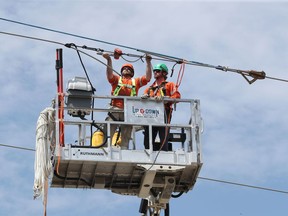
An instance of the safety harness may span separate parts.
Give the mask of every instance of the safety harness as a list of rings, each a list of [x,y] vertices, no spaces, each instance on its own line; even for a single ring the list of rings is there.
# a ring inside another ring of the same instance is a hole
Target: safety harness
[[[149,87],[148,95],[150,95],[151,91],[153,92],[153,96],[156,96],[157,91],[160,91],[160,95],[163,97],[166,96],[166,90],[165,86],[167,82],[162,82],[161,85],[157,86],[153,86],[153,85]]]
[[[135,79],[132,79],[132,85],[128,84],[123,84],[122,81],[122,77],[120,77],[118,81],[118,84],[113,93],[114,96],[118,96],[120,91],[122,87],[126,88],[130,88],[131,90],[130,96],[137,96],[136,91],[136,84]]]

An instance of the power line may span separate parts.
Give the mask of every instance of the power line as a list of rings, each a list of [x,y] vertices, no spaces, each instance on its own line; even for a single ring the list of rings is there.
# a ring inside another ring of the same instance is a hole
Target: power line
[[[281,193],[288,194],[288,191],[279,190],[270,188],[255,186],[256,185],[251,185],[240,183],[239,183],[228,181],[216,179],[203,177],[198,176],[198,178],[204,180],[217,182],[222,183],[234,185],[239,186],[251,188],[256,189],[264,190],[268,191]]]
[[[0,21],[1,20],[5,21],[22,25],[27,26],[44,30],[57,33],[63,34],[71,36],[80,38],[97,42],[104,43],[110,45],[117,46],[129,49],[133,49],[135,50],[136,48],[131,47],[118,44],[105,41],[91,38],[88,37],[75,34],[62,31],[58,30],[56,30],[40,26],[35,25],[22,22],[17,21],[4,18],[0,17]]]
[[[22,147],[10,145],[0,143],[0,146],[11,148],[13,148],[23,150],[31,151],[35,151],[35,149]]]
[[[55,41],[45,39],[29,36],[23,35],[12,33],[0,31],[1,34],[4,34],[12,36],[20,37],[28,39],[37,40],[44,42],[53,43],[60,45],[65,46],[65,45],[66,44]]]
[[[266,78],[278,81],[287,82],[288,82],[288,80],[283,79],[279,78],[272,77],[266,76]]]
[[[78,50],[76,45],[76,47],[71,46],[71,44],[66,44],[59,42],[51,40],[43,39],[38,37],[34,37],[25,35],[17,34],[8,32],[4,32],[0,31],[0,34],[4,34],[12,36],[24,38],[28,39],[35,40],[43,42],[52,43],[64,46],[68,48],[70,48],[76,50],[76,51],[81,53],[93,59],[106,66],[108,65],[106,64],[100,60],[89,54],[81,50]],[[119,72],[118,72],[112,68],[113,71],[119,75],[120,75]]]
[[[152,55],[160,57],[174,61],[177,63],[183,63],[191,65],[205,67],[212,68],[223,71],[237,73],[243,76],[248,83],[251,84],[257,80],[260,79],[265,79],[265,78],[277,81],[288,82],[288,80],[284,79],[266,76],[266,75],[264,71],[246,70],[235,69],[224,66],[218,65],[212,65],[210,64],[193,61],[188,61],[181,58],[176,57],[162,54],[145,50],[140,49],[123,45],[110,42],[102,40],[91,38],[84,36],[79,35],[53,29],[35,25],[17,21],[4,18],[0,17],[0,20],[9,22],[34,28],[36,28],[48,31],[67,35],[97,42],[120,47],[135,50],[144,53],[148,53]],[[252,80],[248,80],[247,76],[252,78]]]
[[[202,177],[198,176],[198,179],[209,181],[217,182],[220,183],[233,185],[238,186],[246,187],[255,189],[268,191],[280,193],[288,194],[288,191],[281,190],[269,188],[246,184],[233,182],[229,181],[216,179],[212,178]],[[27,148],[11,145],[4,144],[0,144],[0,146],[11,148],[19,149],[22,150],[35,151],[35,149]]]

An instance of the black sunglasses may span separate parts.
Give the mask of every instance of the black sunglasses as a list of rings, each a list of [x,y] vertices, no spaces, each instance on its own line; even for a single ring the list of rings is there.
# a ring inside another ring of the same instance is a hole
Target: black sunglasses
[[[157,70],[153,70],[153,72],[161,72],[161,70],[155,69]]]

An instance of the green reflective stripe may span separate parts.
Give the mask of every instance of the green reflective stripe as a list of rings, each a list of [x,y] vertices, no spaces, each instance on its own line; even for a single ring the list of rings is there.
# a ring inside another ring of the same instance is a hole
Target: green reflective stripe
[[[122,81],[122,77],[120,77],[118,81],[118,84],[113,93],[114,96],[118,96],[120,90],[122,86],[121,87]]]
[[[114,96],[118,96],[119,92],[121,88],[120,86],[117,86],[113,93]]]
[[[132,85],[127,84],[123,84],[122,81],[122,77],[120,77],[118,83],[118,84],[113,93],[114,96],[118,96],[120,91],[122,87],[129,88],[131,89],[131,93],[130,96],[136,96],[136,84],[135,79],[132,79]]]
[[[132,87],[130,96],[136,96],[137,95],[136,92],[136,83],[135,79],[132,79]]]

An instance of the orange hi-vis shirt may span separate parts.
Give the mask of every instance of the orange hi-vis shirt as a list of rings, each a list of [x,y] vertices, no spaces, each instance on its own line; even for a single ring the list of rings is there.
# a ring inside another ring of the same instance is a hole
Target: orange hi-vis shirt
[[[172,98],[181,98],[181,95],[177,88],[175,83],[171,82],[162,82],[161,85],[158,86],[156,82],[154,82],[151,86],[146,89],[145,88],[144,94],[147,94],[151,97],[160,96],[166,96]]]
[[[151,86],[146,89],[145,88],[144,94],[148,94],[150,97],[161,96],[166,96],[170,98],[181,98],[181,95],[177,88],[175,83],[171,82],[162,82],[161,85],[158,86],[156,82],[154,82]],[[173,103],[166,103],[165,106],[165,108],[171,108],[171,107]]]
[[[122,84],[127,85],[131,85],[132,87],[132,79],[135,79],[135,84],[136,96],[138,95],[138,91],[142,86],[147,85],[148,81],[147,82],[146,76],[141,76],[143,77],[131,78],[127,79],[127,78],[122,77]],[[113,95],[116,88],[117,88],[120,76],[113,74],[113,76],[112,78],[108,80],[112,87],[111,94],[112,95]],[[118,94],[118,96],[130,96],[131,94],[132,88],[127,88],[129,87],[122,86]],[[124,108],[124,103],[123,99],[113,99],[111,103],[111,105],[122,109]]]

